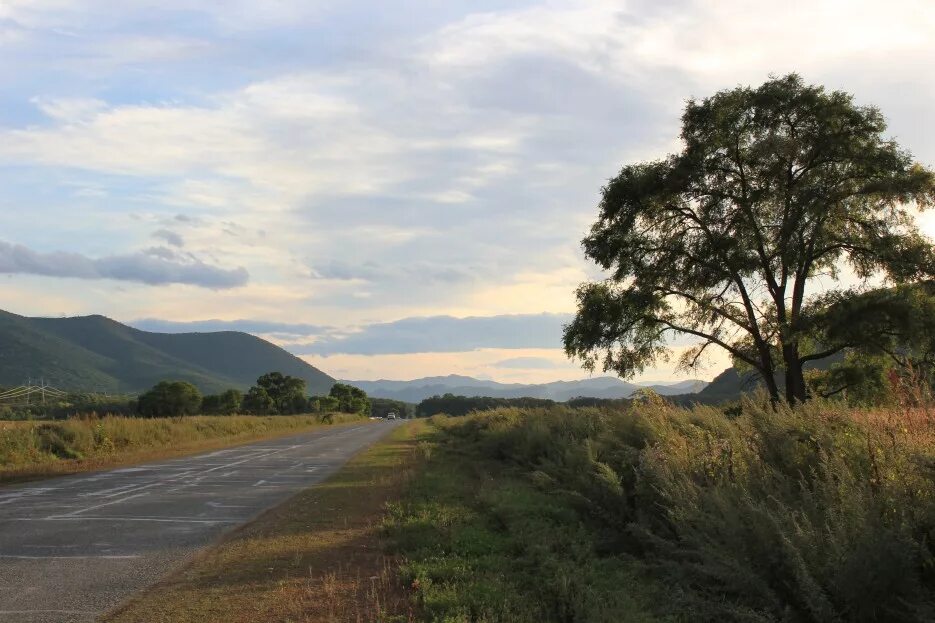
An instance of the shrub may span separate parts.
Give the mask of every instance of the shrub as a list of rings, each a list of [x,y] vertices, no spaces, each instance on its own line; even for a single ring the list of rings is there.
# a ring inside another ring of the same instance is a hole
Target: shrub
[[[692,620],[725,621],[935,621],[935,421],[927,415],[910,430],[897,415],[870,417],[830,403],[814,402],[795,409],[779,409],[747,400],[732,419],[713,408],[680,409],[652,401],[615,411],[587,409],[501,409],[443,422],[450,444],[514,467],[540,489],[575,507],[583,520],[601,526],[606,542],[600,547],[605,556],[633,555],[643,560],[673,591],[667,610],[672,614],[692,612]]]

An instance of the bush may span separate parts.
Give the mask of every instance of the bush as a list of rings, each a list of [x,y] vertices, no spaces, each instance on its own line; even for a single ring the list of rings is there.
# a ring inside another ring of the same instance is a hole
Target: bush
[[[923,414],[911,428],[899,413],[875,416],[820,402],[779,410],[747,400],[732,420],[714,408],[686,410],[651,402],[616,411],[585,409],[501,409],[444,422],[446,436],[457,448],[510,465],[540,489],[577,509],[582,520],[600,525],[605,541],[600,548],[604,556],[635,556],[644,561],[659,579],[673,588],[665,613],[692,613],[692,621],[935,621],[935,420]]]

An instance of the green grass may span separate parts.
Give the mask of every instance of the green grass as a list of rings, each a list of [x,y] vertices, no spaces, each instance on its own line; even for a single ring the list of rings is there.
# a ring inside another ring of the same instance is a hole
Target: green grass
[[[651,614],[648,607],[662,592],[646,578],[631,555],[607,555],[601,551],[604,537],[596,526],[582,519],[572,498],[543,491],[523,473],[453,442],[450,431],[438,430],[422,444],[423,452],[429,458],[401,501],[391,505],[385,522],[391,545],[404,561],[401,572],[405,582],[414,588],[413,599],[423,620],[448,623],[475,622],[543,623],[552,621],[637,622],[661,620]]]
[[[814,402],[798,409],[773,408],[747,400],[733,418],[714,408],[679,409],[665,404],[645,404],[622,410],[568,409],[501,409],[458,418],[433,418],[437,430],[423,448],[428,460],[403,500],[391,507],[386,523],[424,621],[459,623],[476,622],[726,621],[765,622],[887,621],[919,622],[935,620],[935,416],[926,410],[853,411],[837,404]]]
[[[177,418],[140,418],[109,416],[101,418],[73,419],[43,422],[0,422],[0,482],[28,479],[58,474],[71,473],[189,453],[303,431],[324,425],[318,416],[303,415],[299,416],[196,416]],[[334,414],[335,423],[358,421],[358,416]]]

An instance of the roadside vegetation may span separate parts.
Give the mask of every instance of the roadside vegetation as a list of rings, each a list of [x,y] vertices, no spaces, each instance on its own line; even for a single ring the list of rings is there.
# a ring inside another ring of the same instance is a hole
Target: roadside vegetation
[[[935,416],[923,409],[854,410],[841,403],[816,402],[775,410],[766,399],[743,401],[741,412],[730,418],[714,407],[680,408],[659,401],[638,403],[626,409],[499,409],[459,418],[432,418],[435,433],[423,452],[429,459],[402,501],[391,508],[387,521],[406,583],[415,588],[413,599],[427,621],[545,622],[550,621],[928,621],[935,620]]]
[[[116,416],[73,418],[58,421],[0,422],[0,482],[84,471],[189,453],[304,431],[326,424],[358,421],[360,416],[353,414],[329,414],[328,418],[318,415],[288,416],[195,416],[180,418],[147,418]]]

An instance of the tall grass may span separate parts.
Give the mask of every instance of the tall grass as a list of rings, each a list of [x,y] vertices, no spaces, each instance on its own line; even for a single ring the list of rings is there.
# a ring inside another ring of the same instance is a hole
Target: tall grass
[[[568,526],[591,525],[597,565],[626,555],[639,561],[649,576],[669,588],[656,613],[696,621],[935,621],[935,420],[926,410],[856,411],[819,401],[796,409],[771,407],[747,400],[740,415],[730,418],[715,408],[680,409],[662,404],[640,405],[617,411],[557,408],[537,410],[502,409],[444,422],[441,446],[479,461],[493,461],[502,466],[501,475],[516,474],[553,500],[557,508],[572,507],[576,516],[562,519]],[[588,617],[545,616],[541,620],[588,621]]]
[[[173,452],[306,430],[322,423],[321,416],[197,416],[177,418],[138,418],[117,416],[93,417],[43,422],[0,422],[0,480],[63,471],[73,471],[85,466],[94,466],[115,463],[146,453]],[[341,422],[359,418],[336,413],[330,421]]]

